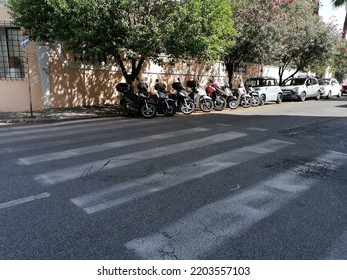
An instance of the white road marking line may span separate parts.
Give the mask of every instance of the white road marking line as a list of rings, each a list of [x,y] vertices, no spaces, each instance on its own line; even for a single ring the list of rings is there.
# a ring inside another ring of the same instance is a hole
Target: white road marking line
[[[71,149],[58,152],[39,155],[23,158],[18,158],[17,164],[22,165],[29,165],[37,163],[44,162],[61,159],[65,159],[76,156],[93,153],[99,152],[111,149],[119,148],[132,145],[146,143],[151,142],[154,140],[160,140],[187,135],[199,132],[204,132],[210,130],[205,128],[198,127],[196,128],[191,128],[183,130],[175,131],[159,134],[152,135],[134,139],[110,142],[96,145],[88,146],[81,148]]]
[[[76,120],[70,121],[66,121],[54,123],[44,124],[39,124],[24,126],[15,126],[8,129],[4,129],[0,130],[0,136],[17,136],[19,135],[45,132],[51,132],[65,130],[74,129],[78,129],[91,126],[95,127],[96,126],[100,126],[99,122],[103,122],[103,124],[110,124],[114,123],[114,120],[108,118],[108,119],[97,118],[95,119]],[[121,119],[116,122],[121,124],[129,122],[129,120],[121,120]]]
[[[220,246],[227,240],[231,238],[236,238],[248,230],[255,224],[268,217],[289,202],[307,190],[313,187],[317,183],[318,179],[308,179],[302,174],[297,174],[298,170],[304,171],[305,164],[294,168],[287,172],[281,173],[268,180],[258,183],[250,189],[244,191],[237,195],[233,195],[200,208],[188,214],[176,222],[166,226],[161,229],[156,233],[151,234],[145,237],[133,239],[125,244],[126,248],[133,251],[139,256],[144,259],[199,259]],[[331,169],[334,170],[347,163],[347,154],[328,151],[326,154],[309,163],[312,167],[320,162],[325,161],[331,163]]]
[[[0,203],[0,209],[3,209],[15,206],[26,203],[50,197],[52,195],[49,193],[45,193],[47,192],[39,194],[18,199],[3,203]]]
[[[268,131],[268,129],[255,127],[249,127],[245,129],[252,131],[256,131],[263,132]]]
[[[80,137],[78,138],[70,139],[54,140],[47,142],[41,143],[43,142],[39,142],[23,145],[22,145],[15,147],[7,147],[3,149],[5,149],[7,153],[21,152],[31,150],[36,150],[49,147],[53,147],[57,146],[70,144],[79,142],[83,139],[85,139],[85,137]],[[100,137],[96,135],[95,139],[100,139]],[[88,137],[91,141],[94,137]]]
[[[53,127],[52,128],[40,129],[35,130],[35,129],[28,131],[23,131],[22,135],[14,135],[7,133],[0,133],[0,144],[18,142],[28,141],[30,140],[52,138],[57,135],[60,137],[75,135],[78,133],[86,133],[93,132],[94,134],[99,131],[105,131],[109,130],[114,129],[107,125],[106,126],[98,124],[91,125],[87,123],[81,125],[61,127],[57,128]],[[129,127],[136,126],[140,126],[144,124],[143,122],[137,122],[129,123],[125,121],[119,120],[121,121],[117,121],[117,130],[124,126]],[[152,121],[150,125],[156,124],[160,121]],[[107,122],[107,124],[112,124],[112,122]],[[13,136],[15,137],[8,137]]]
[[[192,150],[206,146],[232,140],[248,135],[246,134],[235,132],[229,132],[227,133],[218,134],[182,143],[175,144],[142,151],[105,159],[71,167],[53,171],[34,176],[36,181],[43,185],[48,186],[91,175],[103,170],[108,170],[137,163],[140,161],[151,159],[182,152]]]
[[[278,150],[292,144],[293,143],[272,139],[261,143],[245,147],[213,156],[190,164],[187,166],[183,166],[172,168],[162,173],[157,173],[153,175],[119,185],[112,186],[112,187],[95,192],[71,199],[74,204],[82,208],[86,213],[90,214],[123,204],[150,194],[154,192],[158,192],[185,182],[195,179],[217,172],[221,171],[244,162],[257,158],[261,156]]]

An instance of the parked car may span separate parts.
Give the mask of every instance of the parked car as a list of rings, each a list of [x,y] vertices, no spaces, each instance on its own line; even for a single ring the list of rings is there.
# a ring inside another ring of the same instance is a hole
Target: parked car
[[[320,87],[317,79],[313,77],[303,76],[304,77],[300,76],[295,78],[290,79],[284,83],[281,87],[283,94],[283,98],[286,99],[297,99],[303,101],[307,100],[305,99],[307,98],[313,98],[320,99],[321,93]]]
[[[325,97],[328,99],[332,97],[333,96],[341,97],[341,90],[339,82],[334,78],[330,78],[332,79],[319,79],[318,82],[320,86],[321,92],[321,97]]]
[[[280,103],[282,102],[283,94],[281,89],[276,79],[272,77],[254,77],[247,79],[245,82],[245,86],[253,88],[259,95],[260,101],[260,105],[262,105],[266,102],[273,102]]]
[[[343,94],[347,94],[347,81],[342,83],[341,84],[341,96]]]

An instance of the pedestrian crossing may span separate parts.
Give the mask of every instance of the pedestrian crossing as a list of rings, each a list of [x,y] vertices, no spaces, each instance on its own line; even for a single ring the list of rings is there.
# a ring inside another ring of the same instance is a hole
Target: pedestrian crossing
[[[211,145],[246,136],[246,134],[235,132],[228,132],[226,133],[218,134],[194,140],[184,142],[184,145],[181,143],[174,144],[166,146],[160,146],[156,148],[140,151],[132,153],[90,162],[83,164],[48,172],[47,173],[39,174],[33,178],[42,185],[47,186],[65,182],[71,180],[88,176],[99,172],[126,166],[138,163],[144,160],[152,160],[160,157],[169,156],[173,154],[205,147]]]
[[[120,185],[116,185],[106,189],[71,199],[74,204],[82,208],[86,213],[91,214],[113,207],[117,206],[150,194],[156,192],[161,191],[174,186],[215,173],[222,171],[242,163],[259,157],[264,154],[274,152],[291,144],[292,143],[272,139],[256,145],[247,146],[236,150],[230,151],[210,157],[204,159],[200,161],[194,162],[186,166],[180,166],[156,173],[147,177],[128,182]]]
[[[91,153],[95,153],[112,149],[121,148],[125,146],[133,145],[138,144],[143,144],[157,140],[162,140],[172,138],[178,135],[182,136],[192,134],[198,132],[203,132],[209,129],[197,127],[178,131],[174,131],[163,134],[158,134],[127,140],[109,142],[80,148],[72,149],[68,149],[63,151],[51,153],[37,155],[29,157],[23,158],[18,159],[18,165],[29,165],[42,162],[65,159],[72,157],[86,154]]]
[[[310,178],[306,178],[297,173],[297,170],[304,170],[308,166],[318,166],[323,161],[329,164],[331,170],[335,170],[343,165],[347,163],[347,154],[339,153],[332,151],[328,151],[327,153],[311,162],[300,166],[297,166],[286,172],[277,175],[265,181],[260,182],[249,189],[236,195],[231,195],[226,198],[204,206],[187,215],[174,223],[166,225],[158,231],[147,236],[133,239],[125,244],[128,249],[134,251],[136,255],[144,259],[200,259],[214,249],[222,245],[227,239],[239,237],[257,223],[268,217],[302,193],[315,186],[318,180]]]
[[[36,182],[39,190],[47,190],[38,195],[33,195],[8,201],[0,201],[0,210],[21,205],[28,202],[37,203],[43,199],[54,199],[55,189],[96,174],[125,167],[131,169],[147,160],[156,161],[160,158],[207,149],[211,146],[237,142],[246,143],[245,139],[252,137],[252,133],[265,133],[268,129],[251,127],[247,132],[239,132],[231,126],[218,126],[222,129],[215,133],[210,126],[199,125],[188,128],[177,128],[171,131],[163,130],[159,133],[155,133],[123,140],[98,142],[103,136],[102,132],[110,130],[111,121],[98,121],[88,122],[84,121],[70,125],[62,123],[52,126],[48,125],[38,126],[32,129],[24,128],[0,130],[0,147],[15,157],[14,164],[20,168],[32,168],[31,179]],[[331,173],[347,164],[347,154],[328,150],[310,161],[296,165],[248,187],[244,190],[239,188],[228,196],[202,206],[187,213],[172,223],[164,224],[158,231],[139,237],[131,237],[123,246],[142,259],[199,259],[222,244],[229,239],[237,238],[296,198],[316,185],[319,179],[311,176],[305,177],[307,169],[314,173],[322,162]],[[223,152],[214,154],[202,153],[195,160],[186,160],[181,166],[179,162],[173,166],[161,166],[150,172],[146,176],[120,179],[115,183],[109,183],[88,191],[80,190],[77,195],[67,195],[72,208],[81,210],[82,214],[92,217],[97,213],[101,214],[149,196],[175,188],[183,184],[189,188],[189,183],[210,176],[214,176],[242,164],[256,161],[285,149],[295,147],[296,143],[273,138],[261,138],[257,143],[237,145]],[[150,122],[119,120],[113,136],[122,135],[122,128],[135,128],[139,130],[139,134],[158,125],[157,121]],[[97,142],[91,145],[84,143],[76,148],[69,147],[72,144],[77,145],[83,138],[85,133]],[[69,164],[72,160],[87,155],[91,155],[80,164]],[[130,147],[130,151],[107,157],[108,152],[122,151]],[[158,143],[154,148],[141,149],[141,144]],[[34,141],[24,148],[20,144],[24,139]],[[101,152],[106,152],[101,155],[102,159],[94,159],[93,155]],[[44,141],[40,143],[35,142],[41,135]],[[95,180],[91,182],[82,181],[86,184],[96,184]],[[49,152],[43,152],[46,147],[50,147]],[[60,168],[65,162],[67,167]]]

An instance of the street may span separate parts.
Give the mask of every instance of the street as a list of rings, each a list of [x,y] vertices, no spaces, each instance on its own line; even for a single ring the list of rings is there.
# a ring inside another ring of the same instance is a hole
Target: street
[[[347,259],[347,96],[327,100],[307,100],[303,102],[285,102],[247,109],[241,108],[210,113],[195,113],[190,116],[178,114],[170,118],[161,116],[151,119],[117,117],[25,125],[0,126],[0,225],[0,259],[137,259],[175,259],[290,260]]]

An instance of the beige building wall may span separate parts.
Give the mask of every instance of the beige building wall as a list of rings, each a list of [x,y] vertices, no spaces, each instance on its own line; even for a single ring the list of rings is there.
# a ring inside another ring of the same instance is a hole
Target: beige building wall
[[[119,101],[119,95],[115,89],[116,84],[125,81],[117,66],[112,66],[104,67],[100,65],[86,65],[80,64],[68,59],[66,54],[57,46],[51,48],[50,59],[50,82],[51,86],[50,99],[51,107],[55,108],[98,105],[109,104],[117,104]],[[143,67],[143,71],[140,75],[140,80],[147,83],[151,92],[155,92],[154,88],[155,80],[159,79],[168,86],[168,90],[172,91],[171,84],[180,78],[184,85],[188,79],[199,79],[204,86],[212,75],[220,81],[227,82],[227,75],[222,69],[222,65],[217,64],[209,69],[197,64],[186,65],[178,64],[171,66],[162,67],[152,63],[147,62]]]
[[[39,76],[39,72],[37,60],[36,47],[34,43],[31,41],[27,48],[29,71],[29,76],[27,75],[24,79],[19,78],[15,79],[0,79],[0,112],[29,111],[30,109],[30,96],[29,92],[31,91],[31,101],[33,110],[41,110],[43,107],[42,93],[42,89]],[[0,7],[0,22],[10,22],[10,17],[8,13],[8,9]]]

